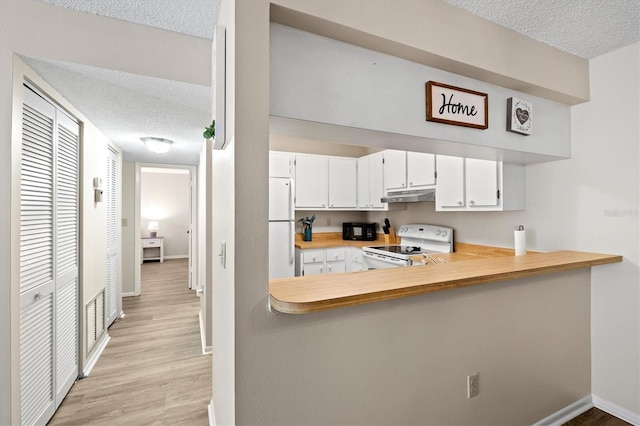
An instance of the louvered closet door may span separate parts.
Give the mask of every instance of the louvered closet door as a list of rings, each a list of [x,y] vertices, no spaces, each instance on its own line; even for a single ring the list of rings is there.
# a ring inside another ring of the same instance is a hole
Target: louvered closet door
[[[107,175],[105,189],[105,193],[107,213],[107,258],[106,311],[106,327],[110,326],[118,316],[118,301],[119,297],[118,274],[118,260],[117,213],[118,209],[117,200],[118,168],[117,154],[109,149],[107,159]]]
[[[55,108],[30,90],[25,89],[25,103],[23,107],[23,129],[21,175],[20,280],[21,302],[20,349],[21,411],[21,424],[26,425],[46,423],[55,410],[54,371],[54,202],[54,168]]]
[[[21,409],[21,425],[46,424],[78,376],[78,248],[79,126],[74,120],[26,86],[23,109],[23,129],[21,175],[20,283],[21,293],[20,353]]]
[[[56,407],[60,403],[77,378],[78,373],[78,236],[79,210],[78,206],[79,144],[79,125],[63,112],[57,110],[57,145],[56,168],[56,215],[55,247],[56,271],[55,289],[56,311],[55,321],[56,353]]]

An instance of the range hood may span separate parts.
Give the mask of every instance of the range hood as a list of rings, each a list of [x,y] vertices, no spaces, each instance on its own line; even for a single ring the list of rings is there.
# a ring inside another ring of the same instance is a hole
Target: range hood
[[[414,190],[393,192],[394,193],[388,193],[388,195],[381,198],[381,202],[386,203],[395,203],[418,202],[431,202],[435,201],[435,189],[431,188],[431,189]]]

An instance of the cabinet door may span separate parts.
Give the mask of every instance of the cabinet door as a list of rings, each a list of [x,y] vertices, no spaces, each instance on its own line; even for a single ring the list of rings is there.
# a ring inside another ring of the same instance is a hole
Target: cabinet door
[[[431,185],[435,185],[435,154],[412,152],[407,152],[407,176],[408,188],[421,187]]]
[[[438,155],[436,159],[437,163],[437,172],[438,174],[436,188],[436,209],[447,208],[460,208],[465,206],[464,178],[464,159],[459,157],[443,156]]]
[[[328,158],[323,156],[301,155],[296,155],[295,160],[295,174],[296,178],[295,185],[296,201],[295,205],[297,209],[312,208],[326,208],[328,197]]]
[[[309,276],[313,275],[324,274],[325,272],[324,266],[324,262],[320,263],[307,263],[303,265],[303,276]]]
[[[326,271],[327,274],[336,273],[346,272],[346,262],[343,260],[344,261],[327,262]]]
[[[357,160],[357,207],[361,209],[366,209],[370,208],[370,196],[369,167],[370,157],[362,157]]]
[[[466,196],[467,206],[471,208],[476,207],[497,206],[499,201],[497,193],[498,189],[498,176],[497,171],[498,163],[494,161],[473,159],[465,159],[465,172]]]
[[[270,152],[269,157],[269,177],[282,177],[287,178],[291,177],[291,154],[287,153],[279,152]]]
[[[384,176],[385,188],[387,191],[392,190],[401,190],[406,189],[406,174],[407,170],[406,163],[406,151],[388,150],[384,151]]]
[[[354,158],[329,158],[329,208],[357,208],[357,160]]]
[[[383,153],[381,152],[369,156],[369,197],[370,207],[376,209],[383,209],[386,205],[380,201],[385,194],[384,181],[384,174]]]

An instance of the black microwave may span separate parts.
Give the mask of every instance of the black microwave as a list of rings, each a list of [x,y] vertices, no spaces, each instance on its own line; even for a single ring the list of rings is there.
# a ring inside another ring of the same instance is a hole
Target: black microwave
[[[373,241],[377,239],[376,230],[376,223],[348,223],[344,222],[343,225],[343,240],[352,240],[369,241]]]

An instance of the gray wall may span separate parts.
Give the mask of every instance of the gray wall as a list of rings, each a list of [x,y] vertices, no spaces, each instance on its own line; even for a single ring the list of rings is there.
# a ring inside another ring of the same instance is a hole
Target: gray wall
[[[227,26],[227,117],[232,143],[218,158],[233,182],[214,179],[214,188],[232,195],[227,206],[219,206],[220,222],[213,237],[232,241],[233,253],[214,287],[214,377],[213,400],[217,424],[352,423],[532,423],[592,392],[591,374],[597,391],[596,375],[610,375],[607,397],[630,410],[637,411],[636,369],[638,333],[632,322],[637,316],[637,255],[623,264],[600,267],[590,274],[587,270],[490,285],[303,316],[274,315],[267,312],[267,256],[256,256],[251,268],[246,268],[246,252],[267,253],[267,168],[269,96],[268,46],[270,6],[265,2],[222,4],[220,22]],[[637,141],[620,138],[613,145],[625,151],[625,158],[615,156],[612,162],[632,163],[632,186],[624,190],[630,199],[610,198],[618,190],[594,186],[600,178],[587,180],[585,175],[600,167],[604,152],[580,153],[570,162],[538,165],[547,185],[535,188],[530,199],[542,203],[536,210],[550,210],[541,222],[547,223],[571,209],[563,228],[579,248],[590,249],[598,244],[580,229],[586,213],[596,224],[607,223],[607,230],[618,230],[602,213],[608,204],[637,207]],[[367,14],[358,14],[365,2],[332,3],[274,0],[281,4],[380,36],[400,32],[407,46],[420,46],[424,38],[400,29],[400,23],[411,21],[413,7],[445,8],[438,2],[401,2],[394,9],[386,2],[368,2]],[[602,290],[613,303],[606,302],[605,312],[621,324],[633,325],[617,328],[612,339],[620,347],[595,374],[590,369],[590,330],[596,347],[599,333],[589,320],[591,306],[589,298],[589,276],[593,276],[593,292]],[[598,114],[608,100],[598,103],[594,96],[595,111],[589,104],[575,108],[572,113],[586,115],[571,124],[586,133],[608,128],[619,120],[608,120]],[[550,57],[527,45],[527,53],[540,60],[527,73],[528,82],[548,78]],[[477,216],[476,228],[509,229],[500,240],[509,243],[512,225],[507,216]],[[464,393],[464,377],[477,371],[481,374],[481,396],[468,401]],[[636,45],[628,69],[636,78],[615,75],[623,87],[628,81],[635,97],[637,80]],[[496,34],[488,48],[512,59],[504,41]],[[637,243],[637,217],[628,219],[629,240],[625,248]],[[566,238],[547,231],[544,246],[557,246]],[[464,48],[449,51],[494,60]],[[516,77],[520,62],[509,60],[513,67],[504,74]],[[370,25],[390,19],[395,25]],[[636,121],[624,116],[626,125],[634,126]],[[424,19],[443,20],[436,13]],[[523,394],[522,383],[533,383]],[[568,76],[569,71],[561,68],[557,74]],[[617,290],[605,290],[613,283]],[[630,131],[637,138],[637,127]],[[576,172],[579,182],[570,176]]]

